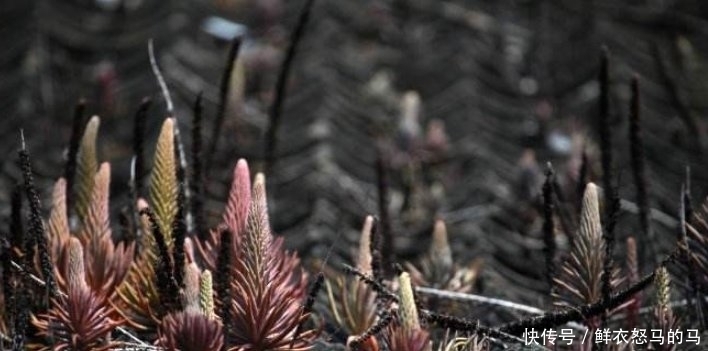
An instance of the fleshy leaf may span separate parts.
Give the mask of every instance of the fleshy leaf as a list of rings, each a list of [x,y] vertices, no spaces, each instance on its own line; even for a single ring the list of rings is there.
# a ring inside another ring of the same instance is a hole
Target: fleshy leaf
[[[165,237],[166,242],[170,243],[172,238],[172,224],[177,213],[178,182],[177,182],[174,137],[174,119],[168,117],[163,124],[156,146],[150,186],[150,193],[151,207],[156,217],[158,223]]]
[[[233,179],[229,194],[229,197],[223,218],[223,222],[229,227],[234,234],[234,240],[238,240],[243,234],[249,209],[251,202],[251,190],[250,173],[248,164],[244,159],[240,159],[233,171]]]
[[[240,159],[233,171],[233,178],[226,207],[222,219],[223,225],[227,227],[231,232],[231,244],[232,256],[236,257],[242,238],[245,234],[246,221],[251,203],[251,188],[250,173],[248,164],[244,159]],[[204,264],[204,268],[212,271],[216,270],[217,253],[220,251],[222,229],[212,229],[207,237],[202,241],[195,241],[195,248]]]
[[[85,129],[79,148],[77,155],[77,165],[75,185],[76,202],[75,209],[81,223],[87,215],[89,206],[92,196],[92,192],[94,184],[94,177],[98,169],[98,165],[96,147],[96,142],[100,124],[100,120],[98,116],[93,116],[89,121]],[[67,191],[74,191],[70,189]]]

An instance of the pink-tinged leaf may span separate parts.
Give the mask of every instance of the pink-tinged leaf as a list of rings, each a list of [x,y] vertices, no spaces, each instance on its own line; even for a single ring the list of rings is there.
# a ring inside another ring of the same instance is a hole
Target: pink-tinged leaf
[[[109,163],[102,163],[98,171],[95,175],[93,183],[94,184],[91,195],[91,199],[88,205],[86,217],[83,220],[82,227],[78,236],[85,246],[91,241],[104,236],[111,236],[111,232],[109,224],[109,200],[110,176],[111,168]]]
[[[68,243],[68,241],[71,236],[68,221],[66,205],[66,182],[64,178],[60,178],[55,184],[52,196],[52,207],[48,224],[48,242],[51,256],[55,264],[55,274],[59,286],[63,286],[65,283],[64,277],[68,275],[65,269],[68,258],[64,249]]]
[[[222,226],[226,226],[233,233],[231,245],[234,258],[238,253],[238,249],[245,233],[245,228],[252,196],[251,191],[250,171],[247,161],[240,159],[234,168],[233,177],[228,199],[222,219]],[[217,254],[220,250],[221,242],[220,238],[222,230],[218,228],[210,230],[209,234],[203,241],[194,241],[194,249],[203,262],[205,269],[216,270],[216,266]]]
[[[252,281],[256,282],[263,278],[268,271],[266,265],[270,257],[268,250],[271,243],[271,234],[268,213],[266,189],[265,188],[265,178],[262,173],[258,173],[254,180],[251,204],[246,222],[246,230],[244,239],[241,246],[243,246],[245,263],[250,275],[252,275]]]
[[[243,233],[246,223],[249,208],[251,204],[251,189],[250,172],[248,164],[244,159],[240,159],[234,169],[233,174],[233,179],[229,194],[228,200],[223,218],[223,222],[229,227],[234,234],[234,240],[239,240]]]
[[[52,196],[52,207],[48,224],[48,228],[50,244],[53,246],[54,240],[60,240],[60,238],[68,238],[70,231],[68,221],[66,203],[66,180],[63,178],[59,178],[54,186]]]

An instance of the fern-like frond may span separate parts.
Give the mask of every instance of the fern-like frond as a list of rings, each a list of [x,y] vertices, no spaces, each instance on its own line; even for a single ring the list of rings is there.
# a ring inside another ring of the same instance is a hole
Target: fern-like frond
[[[167,118],[163,123],[154,154],[153,166],[150,183],[150,195],[151,207],[156,216],[157,222],[165,238],[166,242],[170,243],[172,240],[172,225],[177,214],[178,207],[177,205],[178,197],[177,168],[175,156],[174,133],[174,118]]]
[[[90,205],[94,183],[94,177],[98,169],[96,142],[100,124],[100,120],[98,116],[93,116],[89,121],[85,129],[82,137],[77,155],[77,164],[75,184],[75,190],[76,198],[75,209],[80,222],[83,222],[88,213],[88,209]],[[67,190],[72,192],[72,189]]]

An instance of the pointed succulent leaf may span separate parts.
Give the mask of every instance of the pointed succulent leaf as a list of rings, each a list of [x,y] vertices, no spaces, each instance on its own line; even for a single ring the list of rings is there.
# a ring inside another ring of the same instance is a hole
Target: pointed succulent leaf
[[[404,329],[408,331],[418,330],[420,327],[414,295],[410,277],[408,273],[404,272],[399,276],[399,304],[400,302],[399,312],[401,323]]]
[[[605,243],[603,239],[597,187],[592,183],[588,183],[583,198],[579,228],[572,247],[570,256],[564,263],[558,275],[554,280],[557,286],[556,295],[559,299],[559,305],[567,306],[596,303],[601,297],[602,276],[604,275]],[[613,270],[611,283],[613,288],[617,288],[619,281],[616,270]]]
[[[242,235],[245,226],[249,208],[251,204],[251,189],[250,172],[248,164],[244,159],[240,159],[233,171],[233,178],[225,211],[222,221],[231,229],[232,233],[235,233],[234,240],[237,240]]]
[[[174,119],[168,117],[162,126],[155,151],[150,187],[150,193],[151,207],[155,214],[158,223],[167,242],[170,243],[172,238],[172,227],[178,208],[177,203],[178,197],[177,166],[175,157],[174,132]]]
[[[203,314],[209,319],[215,319],[215,309],[213,296],[212,277],[211,273],[208,269],[201,274],[200,280],[200,284],[199,295],[200,307]]]
[[[357,266],[358,270],[365,274],[371,274],[372,269],[371,264],[372,257],[371,256],[371,233],[373,225],[374,220],[372,216],[367,216],[365,220],[364,224],[362,228],[359,242]]]
[[[76,200],[75,209],[81,223],[87,215],[88,210],[91,200],[94,181],[94,177],[98,169],[96,143],[100,121],[99,116],[93,116],[89,121],[84,131],[77,155],[77,164],[75,186],[76,184],[75,192],[72,188],[67,191],[73,191],[76,195]]]
[[[196,312],[200,312],[200,272],[198,266],[194,263],[190,263],[187,267],[185,272],[184,289],[182,305],[183,305],[185,311]]]
[[[68,290],[77,289],[83,289],[87,287],[85,279],[84,254],[83,248],[80,241],[77,238],[73,237],[69,241],[68,268],[67,266],[68,276]]]

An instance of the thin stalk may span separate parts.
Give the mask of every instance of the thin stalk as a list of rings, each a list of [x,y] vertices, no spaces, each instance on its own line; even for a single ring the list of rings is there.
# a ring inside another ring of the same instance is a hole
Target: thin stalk
[[[234,65],[238,55],[242,41],[241,37],[235,37],[232,41],[228,54],[225,68],[221,79],[219,95],[219,104],[217,110],[217,114],[212,133],[211,141],[207,153],[206,168],[209,170],[213,159],[221,132],[222,127],[225,116],[225,112],[227,103],[232,73],[233,73]],[[197,98],[201,101],[201,95]]]
[[[76,172],[77,160],[77,155],[84,130],[85,120],[86,101],[84,99],[80,99],[76,105],[73,114],[72,127],[68,152],[67,157],[67,162],[65,167],[64,176],[66,180],[66,208],[70,211],[73,207],[73,193],[72,189]]]
[[[649,216],[650,207],[648,195],[648,183],[646,175],[646,170],[643,140],[641,133],[641,109],[638,77],[635,75],[632,80],[631,87],[632,95],[629,119],[630,123],[629,134],[631,159],[633,178],[636,189],[636,195],[639,212],[640,227],[644,238],[642,241],[645,249],[640,255],[643,259],[650,258],[656,265],[656,250],[654,244],[654,237]]]
[[[610,199],[612,195],[613,170],[612,137],[610,122],[610,115],[609,106],[610,102],[609,89],[610,85],[609,70],[609,54],[607,48],[603,48],[602,52],[599,78],[600,90],[598,127],[600,143],[601,153],[602,172],[603,174],[602,178],[604,194],[604,199]],[[610,216],[609,208],[606,206],[605,216]]]
[[[291,36],[290,43],[276,81],[275,92],[275,97],[269,113],[270,122],[266,132],[264,154],[266,172],[270,171],[274,166],[277,147],[277,134],[280,123],[282,112],[282,108],[286,95],[287,79],[294,60],[298,45],[303,36],[305,27],[309,19],[314,0],[307,0],[299,16],[298,21]]]
[[[380,220],[377,226],[378,246],[380,251],[381,261],[381,271],[384,276],[388,276],[390,272],[394,245],[391,223],[388,207],[389,201],[389,187],[388,172],[383,154],[383,150],[379,150],[376,162],[377,185],[379,218]]]
[[[152,101],[149,97],[145,97],[142,101],[134,117],[133,142],[133,153],[135,158],[134,167],[133,201],[137,201],[137,198],[142,194],[143,188],[143,180],[145,173],[145,159],[144,150],[147,113]]]
[[[204,215],[204,210],[203,199],[205,186],[204,181],[202,155],[203,140],[202,135],[202,93],[199,93],[193,107],[193,115],[191,135],[192,140],[191,149],[191,179],[190,183],[191,189],[191,195],[190,208],[194,221],[194,230],[199,238],[202,239],[206,237],[206,225]]]
[[[554,263],[556,251],[555,233],[553,189],[552,183],[553,183],[554,172],[550,163],[548,163],[546,174],[546,178],[542,188],[543,198],[543,210],[544,220],[543,224],[544,244],[544,249],[546,268],[546,278],[548,286],[548,290],[549,296],[552,296],[553,288],[554,286],[553,279],[555,275],[555,263]]]

